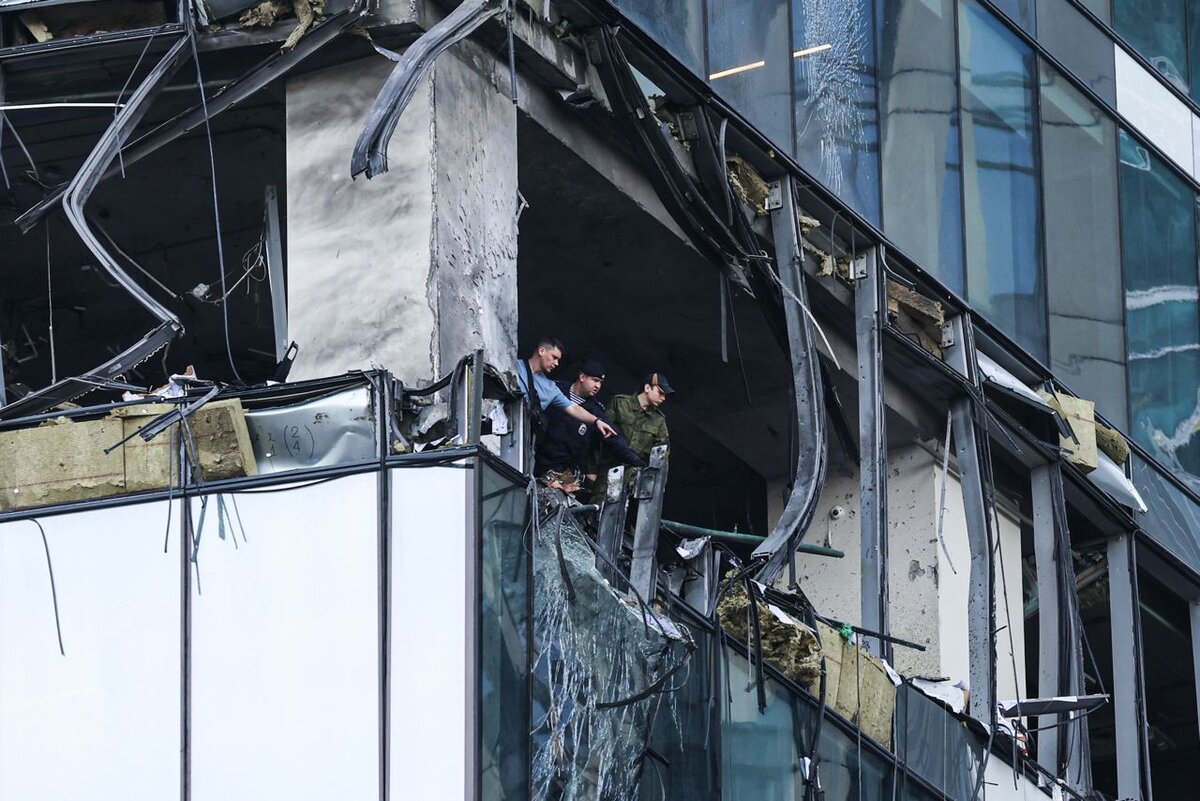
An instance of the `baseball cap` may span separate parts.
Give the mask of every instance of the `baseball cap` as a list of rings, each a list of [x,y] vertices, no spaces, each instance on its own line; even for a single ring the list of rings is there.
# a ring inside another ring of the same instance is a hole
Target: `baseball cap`
[[[590,377],[602,379],[605,378],[605,367],[597,360],[588,358],[581,362],[578,372],[586,375]]]
[[[644,384],[648,384],[652,386],[659,386],[666,394],[672,394],[675,392],[664,373],[655,372],[647,375],[644,380]]]

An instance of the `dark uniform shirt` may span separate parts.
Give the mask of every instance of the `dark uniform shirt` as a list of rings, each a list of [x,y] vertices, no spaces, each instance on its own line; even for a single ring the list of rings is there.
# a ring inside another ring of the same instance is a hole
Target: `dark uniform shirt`
[[[665,415],[656,407],[642,408],[637,395],[618,395],[611,398],[606,409],[606,419],[625,436],[631,448],[644,462],[648,462],[652,448],[667,443],[669,438]],[[607,453],[594,451],[588,472],[597,474],[594,497],[602,497],[607,483],[607,471],[620,463]]]
[[[552,408],[546,412],[546,429],[539,437],[536,449],[536,461],[535,474],[540,476],[551,470],[578,470],[582,473],[586,472],[589,456],[593,450],[604,450],[613,463],[642,464],[642,461],[623,436],[619,435],[605,440],[594,425],[585,424],[567,414],[564,409]],[[561,387],[565,396],[599,418],[607,420],[604,408],[596,399],[584,399],[570,393],[570,385],[564,383]]]

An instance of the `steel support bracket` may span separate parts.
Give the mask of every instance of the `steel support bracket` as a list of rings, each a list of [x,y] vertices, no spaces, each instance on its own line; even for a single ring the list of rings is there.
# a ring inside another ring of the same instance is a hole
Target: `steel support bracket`
[[[656,555],[661,517],[662,501],[666,482],[668,445],[658,445],[651,450],[647,467],[642,469],[639,479],[640,486],[649,479],[651,491],[648,497],[639,498],[633,542],[633,555],[630,570],[630,582],[633,588],[648,600],[654,596],[656,587],[657,567]]]

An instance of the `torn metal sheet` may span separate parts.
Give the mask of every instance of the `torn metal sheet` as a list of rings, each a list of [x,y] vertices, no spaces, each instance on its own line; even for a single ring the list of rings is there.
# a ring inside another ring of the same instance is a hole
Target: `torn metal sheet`
[[[1126,476],[1123,470],[1104,453],[1100,450],[1097,454],[1098,467],[1087,474],[1088,480],[1118,502],[1143,513],[1147,512],[1148,508],[1134,484]]]
[[[1010,391],[1031,403],[1044,408],[1048,411],[1053,411],[1048,403],[1033,390],[1023,383],[1015,376],[985,354],[976,350],[976,360],[983,379]]]
[[[298,404],[246,411],[245,417],[259,472],[268,473],[369,461],[378,458],[377,446],[378,438],[372,393],[369,387],[363,386],[328,395]]]
[[[466,0],[409,46],[400,57],[372,106],[363,129],[354,148],[351,163],[351,178],[364,173],[370,178],[388,171],[387,149],[398,122],[421,80],[437,58],[451,46],[468,36],[488,20],[503,13],[507,6],[499,0]]]
[[[210,119],[235,106],[283,75],[336,38],[345,29],[358,22],[364,12],[365,0],[356,0],[349,8],[326,18],[310,30],[292,50],[274,53],[242,77],[231,82],[207,98],[206,105],[198,104],[158,126],[133,142],[121,152],[121,163],[125,168],[196,129]],[[50,194],[15,220],[15,224],[24,232],[28,232],[61,200],[68,189],[64,187]],[[104,179],[116,174],[123,168],[119,165],[110,167],[104,173]]]
[[[134,281],[104,247],[91,229],[83,207],[158,93],[165,87],[173,75],[190,57],[189,40],[182,37],[173,45],[132,94],[101,137],[65,191],[62,202],[68,221],[100,264],[131,296],[159,320],[159,325],[137,343],[101,366],[82,376],[59,381],[0,410],[0,419],[38,413],[71,399],[114,379],[150,356],[184,329],[179,319]]]
[[[785,295],[784,314],[788,340],[799,447],[792,489],[783,512],[767,539],[754,549],[753,556],[767,561],[756,577],[764,583],[772,584],[792,558],[796,547],[812,521],[824,482],[827,463],[827,439],[824,391],[812,320],[802,310],[809,302],[801,271],[800,237],[797,228],[792,186],[789,179],[783,187],[781,207],[773,212],[772,222],[775,238],[776,258]]]

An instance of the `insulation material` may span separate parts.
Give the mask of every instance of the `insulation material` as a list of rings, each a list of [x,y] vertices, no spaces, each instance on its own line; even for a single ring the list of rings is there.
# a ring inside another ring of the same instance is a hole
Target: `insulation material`
[[[941,303],[927,298],[915,291],[889,278],[887,282],[887,311],[889,323],[907,338],[914,341],[924,349],[938,358],[942,358],[942,331],[945,324],[944,310]]]
[[[1067,460],[1085,472],[1089,472],[1097,468],[1097,434],[1094,402],[1057,392],[1052,395],[1040,391],[1039,395],[1067,421],[1075,435],[1074,439],[1067,436],[1060,436],[1060,446],[1064,448]]]
[[[1098,420],[1095,420],[1096,439],[1098,448],[1118,465],[1123,465],[1129,458],[1131,452],[1127,440],[1114,428],[1105,425]]]
[[[892,747],[892,720],[895,708],[896,689],[882,660],[841,637],[838,631],[822,623],[818,623],[826,665],[827,686],[826,691],[827,705],[852,722],[860,726],[865,734],[887,748]],[[820,688],[815,684],[809,688],[815,692]]]
[[[138,430],[158,416],[172,410],[176,406],[169,404],[150,404],[116,409],[111,414],[122,426],[119,438],[131,437],[124,443],[126,492],[136,492],[166,488],[172,480],[178,481],[178,468],[172,469],[174,459],[172,449],[178,441],[176,425],[148,442],[135,434]]]
[[[168,22],[165,4],[160,2],[142,2],[138,0],[106,0],[102,3],[87,2],[49,6],[23,12],[18,16],[32,40],[39,42],[112,32],[158,27]]]
[[[541,489],[542,506],[533,537],[534,580],[534,626],[537,654],[534,668],[533,801],[637,801],[643,757],[654,718],[662,704],[673,705],[670,683],[686,666],[693,646],[689,632],[673,623],[661,610],[644,611],[638,601],[611,587],[596,568],[596,559],[587,535],[570,515],[557,513],[562,494]]]
[[[760,631],[764,658],[797,684],[812,688],[819,679],[821,647],[813,630],[803,624],[789,625],[770,612],[767,604],[760,604]],[[716,609],[722,628],[739,642],[747,643],[750,637],[749,606],[744,585],[739,583],[723,596]]]
[[[0,511],[88,500],[110,496],[125,491],[125,463],[122,448],[106,455],[103,450],[119,441],[122,437],[120,420],[102,419],[76,422],[61,418],[34,427],[0,432]]]
[[[759,603],[759,616],[763,657],[786,676],[815,694],[819,692],[821,656],[825,657],[827,706],[861,727],[866,735],[890,749],[892,741],[892,722],[896,700],[896,687],[883,660],[844,640],[836,629],[818,621],[820,643],[812,628],[778,613],[767,603]],[[741,642],[750,642],[749,609],[744,585],[737,585],[723,596],[717,611],[722,628],[731,636]]]

